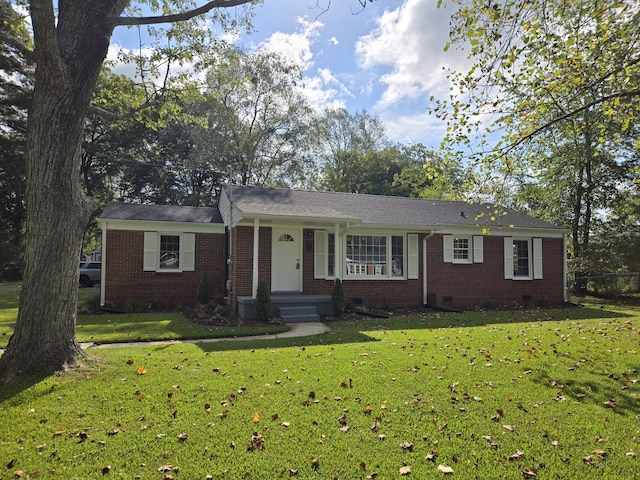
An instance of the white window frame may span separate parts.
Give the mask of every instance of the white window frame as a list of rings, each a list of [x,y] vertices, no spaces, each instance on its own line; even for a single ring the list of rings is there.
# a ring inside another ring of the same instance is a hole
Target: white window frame
[[[144,243],[143,270],[161,273],[176,273],[195,270],[195,233],[165,232],[144,232]],[[179,257],[178,268],[160,268],[160,244],[162,236],[175,236],[179,237]]]
[[[342,243],[345,259],[343,267],[343,280],[355,279],[360,280],[405,280],[412,277],[408,271],[408,267],[409,253],[407,243],[407,234],[392,232],[350,232],[342,236]],[[386,237],[385,248],[385,274],[376,273],[382,269],[376,269],[376,265],[370,265],[373,269],[373,274],[368,274],[369,263],[349,262],[347,254],[347,236]],[[402,238],[402,275],[393,275],[392,262],[393,262],[392,241],[392,237],[397,237]],[[411,256],[417,258],[417,252]]]
[[[505,279],[516,280],[532,280],[543,279],[543,246],[542,238],[532,237],[504,237],[504,267]],[[516,275],[514,269],[515,256],[514,255],[514,241],[527,241],[528,259],[528,275]]]
[[[443,235],[443,259],[444,263],[462,264],[483,263],[483,236],[461,235],[450,235]],[[455,249],[454,247],[456,239],[462,239],[467,240],[467,258],[455,258]]]

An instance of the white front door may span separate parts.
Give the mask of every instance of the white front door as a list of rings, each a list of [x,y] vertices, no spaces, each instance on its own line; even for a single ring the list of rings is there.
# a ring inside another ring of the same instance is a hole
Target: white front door
[[[272,241],[272,291],[300,291],[301,265],[300,244],[300,231],[296,229],[277,229],[272,229],[273,236]]]

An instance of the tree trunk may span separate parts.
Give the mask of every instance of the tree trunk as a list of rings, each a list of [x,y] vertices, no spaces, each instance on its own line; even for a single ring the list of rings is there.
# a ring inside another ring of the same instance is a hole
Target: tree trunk
[[[27,183],[26,197],[27,209],[25,267],[18,317],[13,335],[0,362],[0,374],[7,382],[21,374],[49,374],[75,362],[84,354],[75,339],[79,259],[84,231],[95,204],[82,192],[80,176],[82,127],[93,89],[102,63],[106,55],[112,30],[112,19],[121,13],[124,2],[116,0],[97,2],[93,0],[76,0],[62,3],[56,24],[52,2],[44,0],[32,0],[30,4],[37,64],[34,94],[28,121],[26,161]]]

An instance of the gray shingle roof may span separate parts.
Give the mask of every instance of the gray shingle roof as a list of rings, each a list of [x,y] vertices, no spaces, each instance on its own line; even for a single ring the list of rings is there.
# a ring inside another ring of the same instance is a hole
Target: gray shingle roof
[[[102,219],[148,221],[178,222],[199,223],[211,223],[220,224],[224,222],[217,207],[203,207],[160,205],[147,205],[113,202],[109,202],[106,206],[100,217]]]
[[[431,227],[452,226],[475,226],[487,223],[489,227],[512,226],[522,228],[551,229],[562,229],[552,224],[513,210],[489,204],[472,204],[464,202],[445,201],[386,196],[255,187],[241,186],[228,187],[224,187],[228,197],[231,193],[232,203],[245,215],[266,215],[295,216],[352,219],[361,219],[363,225]],[[495,221],[489,220],[494,215]],[[497,208],[498,214],[493,213]]]

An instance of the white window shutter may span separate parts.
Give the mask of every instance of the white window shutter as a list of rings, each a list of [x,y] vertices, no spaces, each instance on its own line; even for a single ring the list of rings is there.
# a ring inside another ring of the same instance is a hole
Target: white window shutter
[[[316,230],[314,233],[314,278],[319,279],[326,278],[327,272],[327,232],[320,230]]]
[[[181,249],[181,257],[180,262],[182,271],[195,271],[195,234],[191,233],[186,233],[182,235],[181,240],[182,244]]]
[[[514,274],[513,270],[514,266],[513,263],[514,259],[513,252],[513,237],[504,237],[504,279],[514,279]]]
[[[407,265],[408,273],[408,279],[419,279],[419,254],[418,249],[419,243],[417,234],[407,234],[407,251],[408,267]]]
[[[483,236],[473,236],[473,263],[483,263]]]
[[[144,232],[144,242],[143,267],[143,271],[153,271],[157,270],[158,255],[157,250],[157,232]]]
[[[533,238],[533,269],[534,279],[543,279],[543,268],[542,245],[542,238]]]
[[[453,263],[453,235],[443,235],[443,241],[444,263]]]

